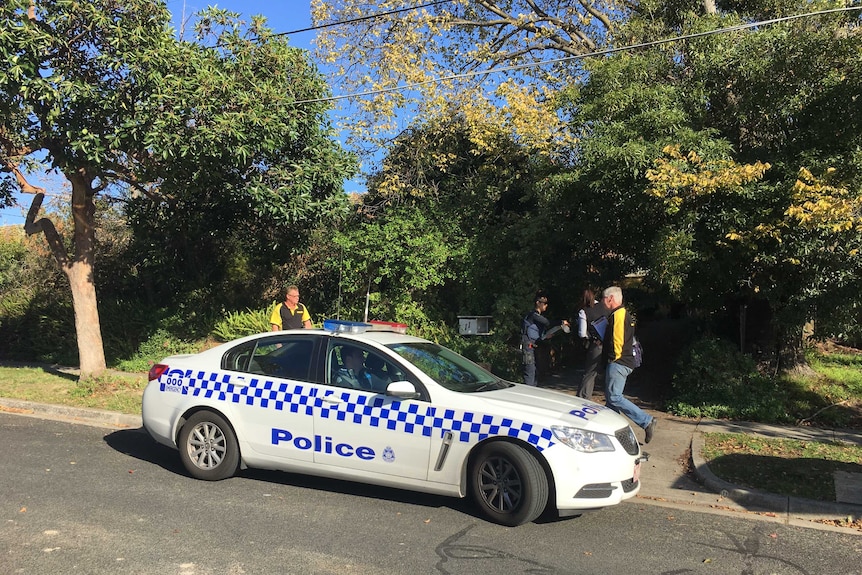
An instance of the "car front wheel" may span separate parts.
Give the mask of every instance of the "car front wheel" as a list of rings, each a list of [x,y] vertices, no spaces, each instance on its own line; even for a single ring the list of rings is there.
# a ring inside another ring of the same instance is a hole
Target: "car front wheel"
[[[548,500],[549,491],[547,478],[543,469],[534,456],[518,445],[505,442],[493,442],[482,447],[470,465],[470,488],[474,499],[485,517],[494,522],[508,526],[516,526],[533,521],[543,512]]]
[[[233,430],[221,416],[208,411],[199,411],[190,417],[180,431],[179,440],[180,458],[187,471],[195,478],[212,481],[224,479],[234,475],[239,464],[239,447]]]

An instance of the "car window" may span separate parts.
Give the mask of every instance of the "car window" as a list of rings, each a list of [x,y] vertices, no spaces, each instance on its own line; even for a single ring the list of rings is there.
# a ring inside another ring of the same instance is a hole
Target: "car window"
[[[254,342],[248,342],[230,350],[223,356],[221,365],[223,369],[242,372],[247,372],[250,359],[255,346]]]
[[[404,377],[402,371],[393,363],[374,351],[353,344],[332,340],[329,345],[326,364],[326,371],[329,375],[328,383],[335,386],[359,389],[384,393],[388,384]]]
[[[223,368],[252,374],[304,381],[309,381],[314,345],[314,340],[310,337],[300,337],[275,336],[255,340],[234,348],[226,353],[222,361]]]
[[[484,391],[508,387],[509,384],[471,361],[448,349],[433,343],[418,342],[406,344],[393,344],[388,347],[444,387],[453,391],[464,392]]]

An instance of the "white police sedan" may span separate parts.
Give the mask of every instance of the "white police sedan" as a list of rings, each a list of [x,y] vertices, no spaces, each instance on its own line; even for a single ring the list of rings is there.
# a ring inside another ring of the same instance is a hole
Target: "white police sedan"
[[[282,470],[458,497],[472,496],[484,518],[512,527],[534,520],[547,509],[564,516],[612,505],[635,496],[639,489],[640,446],[626,419],[604,406],[561,393],[504,381],[454,352],[429,341],[403,334],[403,326],[327,320],[321,330],[293,330],[248,336],[196,354],[169,357],[151,369],[142,407],[144,428],[159,442],[178,449],[183,465],[192,476],[206,480],[226,479],[245,467]]]

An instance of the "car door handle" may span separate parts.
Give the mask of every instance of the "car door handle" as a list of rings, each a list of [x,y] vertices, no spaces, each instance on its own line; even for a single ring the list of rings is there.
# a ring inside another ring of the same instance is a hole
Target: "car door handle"
[[[321,398],[322,401],[327,403],[334,404],[338,404],[342,403],[342,399],[334,395],[328,395]]]

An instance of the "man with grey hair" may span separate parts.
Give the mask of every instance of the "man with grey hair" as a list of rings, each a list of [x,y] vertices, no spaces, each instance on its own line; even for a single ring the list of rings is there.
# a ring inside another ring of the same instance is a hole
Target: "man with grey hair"
[[[654,435],[657,420],[645,412],[623,396],[626,380],[636,366],[634,355],[634,343],[635,321],[623,305],[623,297],[621,287],[611,286],[603,291],[603,303],[609,311],[608,323],[604,336],[603,349],[607,362],[605,382],[606,392],[606,404],[615,411],[623,414],[645,430],[645,443],[649,443]]]
[[[299,288],[295,285],[289,285],[286,289],[285,301],[274,308],[270,319],[271,327],[271,331],[275,331],[302,328],[311,329],[313,326],[310,315],[305,305],[299,302]]]

